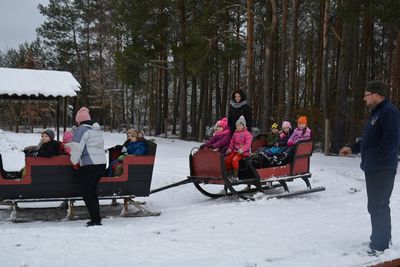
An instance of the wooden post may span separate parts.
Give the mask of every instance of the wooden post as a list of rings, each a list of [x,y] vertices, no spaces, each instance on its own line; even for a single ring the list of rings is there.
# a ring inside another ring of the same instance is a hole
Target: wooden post
[[[67,110],[68,106],[68,96],[64,98],[64,106],[63,127],[63,131],[65,134],[66,128],[68,117],[68,108]]]
[[[324,140],[324,150],[325,156],[329,155],[330,139],[330,121],[329,119],[325,119],[325,123]]]
[[[57,141],[61,140],[60,139],[60,133],[59,129],[60,125],[60,103],[61,97],[58,96],[57,98],[56,113],[56,127]]]
[[[67,219],[72,220],[74,218],[75,214],[74,204],[74,200],[69,200],[69,203],[67,213]]]
[[[167,122],[168,124],[168,119],[166,118],[164,118],[164,122],[165,132],[165,138],[168,138],[168,132],[167,134],[168,130],[168,126]]]

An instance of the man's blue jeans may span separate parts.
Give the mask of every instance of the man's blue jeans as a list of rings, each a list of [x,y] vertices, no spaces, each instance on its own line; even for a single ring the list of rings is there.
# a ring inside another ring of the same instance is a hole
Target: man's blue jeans
[[[368,202],[368,211],[370,214],[372,231],[370,238],[371,241],[370,246],[371,249],[382,251],[388,248],[391,237],[391,220],[389,203],[393,188],[396,170],[380,170],[371,172],[365,173]]]

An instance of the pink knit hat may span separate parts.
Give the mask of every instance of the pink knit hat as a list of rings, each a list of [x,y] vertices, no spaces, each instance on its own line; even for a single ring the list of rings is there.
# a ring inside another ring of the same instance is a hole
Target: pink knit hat
[[[76,117],[75,119],[77,123],[82,123],[80,122],[91,120],[90,114],[89,113],[89,109],[85,107],[81,107],[78,111],[76,115]]]
[[[63,137],[63,141],[64,143],[68,143],[72,141],[73,135],[74,134],[70,131],[66,131],[65,133],[64,131]]]
[[[224,116],[221,120],[217,121],[217,125],[223,127],[221,128],[226,129],[228,124],[227,118],[225,117]]]
[[[282,129],[286,127],[290,128],[291,130],[292,127],[290,122],[288,121],[283,121],[282,125]]]

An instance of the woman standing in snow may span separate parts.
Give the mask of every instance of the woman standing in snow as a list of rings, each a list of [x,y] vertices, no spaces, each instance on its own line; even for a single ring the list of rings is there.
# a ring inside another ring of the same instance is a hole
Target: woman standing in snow
[[[72,141],[70,159],[77,171],[76,174],[80,183],[85,204],[89,212],[91,221],[87,222],[87,226],[101,225],[101,221],[97,191],[97,186],[101,177],[105,174],[106,160],[104,149],[104,139],[98,123],[92,121],[89,112],[89,108],[83,107],[76,113],[76,121],[79,126],[74,133]]]

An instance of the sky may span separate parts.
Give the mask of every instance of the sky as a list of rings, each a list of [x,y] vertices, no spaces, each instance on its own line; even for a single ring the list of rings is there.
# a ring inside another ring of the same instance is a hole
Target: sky
[[[48,0],[0,0],[0,50],[3,52],[12,48],[18,48],[18,46],[26,41],[30,42],[36,38],[36,33],[35,29],[44,21],[44,17],[39,12],[37,7],[40,3],[44,5],[48,4]]]

